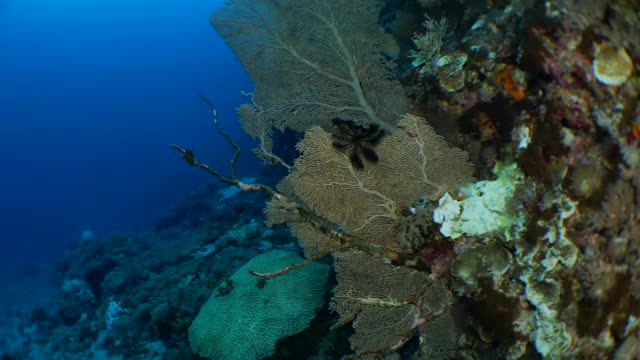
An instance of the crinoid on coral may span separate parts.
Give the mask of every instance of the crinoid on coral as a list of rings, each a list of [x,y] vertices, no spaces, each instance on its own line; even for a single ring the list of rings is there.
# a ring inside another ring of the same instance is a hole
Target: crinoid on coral
[[[376,163],[379,159],[378,155],[374,148],[385,135],[385,131],[374,125],[367,127],[355,124],[354,122],[337,118],[332,119],[335,130],[332,136],[332,146],[340,151],[349,152],[349,159],[354,168],[362,170],[364,166],[363,158],[371,163]]]

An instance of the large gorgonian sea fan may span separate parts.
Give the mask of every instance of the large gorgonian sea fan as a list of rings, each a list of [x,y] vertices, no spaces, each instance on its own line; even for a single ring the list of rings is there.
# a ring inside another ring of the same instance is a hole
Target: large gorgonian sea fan
[[[233,50],[255,84],[252,100],[240,113],[241,122],[262,121],[281,129],[288,127],[300,132],[316,125],[329,128],[331,119],[340,117],[364,126],[376,125],[387,131],[395,131],[398,116],[406,111],[407,101],[400,83],[394,80],[390,70],[394,65],[391,59],[396,56],[398,49],[391,36],[380,29],[377,21],[385,1],[379,0],[227,0],[225,6],[215,11],[210,19],[213,26]]]
[[[453,297],[440,281],[429,280],[422,271],[386,264],[381,257],[373,256],[357,251],[347,251],[334,253],[336,273],[338,281],[331,307],[341,318],[335,327],[352,321],[355,333],[350,339],[352,349],[359,355],[370,353],[386,353],[399,349],[417,332],[420,337],[419,349],[413,359],[418,360],[424,359],[434,360],[449,359],[455,348],[456,332],[453,318],[449,315]]]
[[[406,114],[398,124],[412,133],[413,137],[399,131],[384,137],[376,148],[380,160],[375,164],[370,164],[362,169],[355,168],[349,155],[335,148],[330,134],[318,127],[311,128],[298,146],[302,154],[296,161],[292,171],[279,186],[279,190],[300,199],[316,215],[338,226],[349,234],[357,237],[374,246],[400,251],[406,247],[406,242],[400,240],[400,225],[404,210],[412,206],[419,199],[435,200],[445,193],[473,180],[473,169],[468,160],[468,154],[461,149],[449,147],[444,139],[440,136],[421,118]],[[267,218],[270,223],[288,222],[284,210],[274,204],[278,200],[272,200],[268,207]],[[303,239],[300,244],[306,249],[311,245],[315,254],[320,249],[331,251],[332,242],[326,241],[314,245],[314,241]],[[326,238],[313,235],[316,241]],[[304,230],[296,227],[295,232]]]

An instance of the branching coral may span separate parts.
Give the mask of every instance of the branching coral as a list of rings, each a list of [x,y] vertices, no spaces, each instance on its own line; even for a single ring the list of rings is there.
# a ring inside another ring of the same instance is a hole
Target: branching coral
[[[411,51],[410,55],[413,60],[412,65],[419,69],[419,73],[424,76],[433,74],[437,71],[436,63],[440,57],[442,46],[443,48],[443,39],[446,34],[446,22],[444,18],[437,20],[427,17],[423,23],[426,32],[419,34],[414,34],[413,41],[417,49]]]
[[[283,159],[274,153],[272,136],[273,128],[273,122],[265,113],[255,110],[258,109],[257,105],[242,104],[236,111],[240,122],[245,132],[251,136],[255,140],[259,140],[259,146],[253,150],[254,154],[266,164],[270,165],[279,164],[288,169],[292,168]]]

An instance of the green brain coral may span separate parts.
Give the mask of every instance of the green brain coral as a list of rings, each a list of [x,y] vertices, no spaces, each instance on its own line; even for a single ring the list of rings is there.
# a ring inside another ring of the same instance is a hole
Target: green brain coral
[[[315,309],[322,306],[329,266],[323,264],[313,263],[303,268],[269,280],[265,282],[250,274],[249,270],[260,272],[272,272],[303,260],[297,254],[287,251],[272,251],[253,258],[230,277],[224,285],[217,288],[201,309],[189,330],[189,340],[194,352],[211,359],[222,360],[247,360],[264,358],[273,354],[277,340],[304,330],[315,316]]]

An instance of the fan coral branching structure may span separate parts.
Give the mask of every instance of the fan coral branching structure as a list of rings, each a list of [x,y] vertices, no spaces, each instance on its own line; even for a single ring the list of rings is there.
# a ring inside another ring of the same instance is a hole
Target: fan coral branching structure
[[[285,193],[291,192],[316,214],[339,226],[348,233],[364,239],[370,244],[395,250],[402,250],[402,242],[398,240],[399,226],[403,211],[422,198],[434,200],[444,193],[472,180],[472,170],[466,153],[460,149],[448,147],[443,138],[436,134],[424,119],[406,114],[399,124],[416,135],[412,138],[400,131],[385,137],[376,148],[380,158],[377,164],[362,170],[353,164],[349,155],[334,148],[331,135],[318,127],[312,128],[298,147],[302,154],[296,161],[292,171],[280,188]]]
[[[376,125],[388,131],[394,131],[398,115],[405,112],[407,103],[401,84],[391,76],[390,70],[394,64],[388,59],[396,56],[397,48],[390,36],[379,30],[377,18],[385,2],[380,0],[300,0],[290,1],[242,0],[227,0],[226,5],[215,12],[211,19],[212,24],[233,50],[256,85],[252,105],[241,112],[242,123],[254,121],[270,122],[279,129],[290,128],[301,132],[316,124],[329,128],[331,119],[338,117],[351,120],[361,125]]]
[[[422,338],[429,337],[433,341],[424,341],[420,351],[430,359],[443,359],[448,357],[455,347],[455,327],[448,313],[452,300],[450,295],[441,283],[429,281],[420,271],[385,264],[380,257],[374,257],[357,251],[336,253],[336,270],[339,281],[331,307],[339,314],[342,323],[353,321],[356,333],[351,339],[352,346],[359,354],[383,352],[400,348],[418,330]]]

